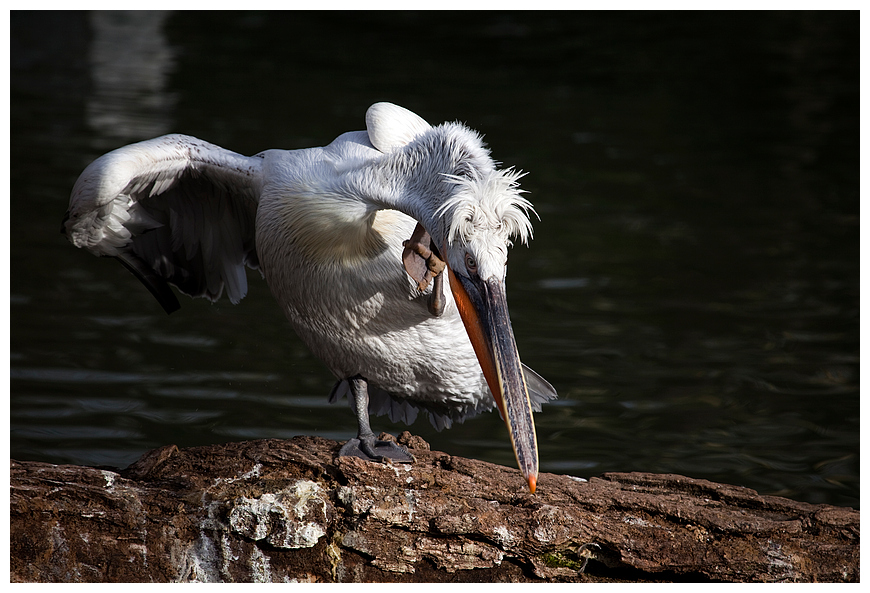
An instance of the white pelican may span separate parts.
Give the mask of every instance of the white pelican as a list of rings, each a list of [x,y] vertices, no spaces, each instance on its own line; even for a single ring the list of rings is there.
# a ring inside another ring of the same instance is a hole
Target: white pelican
[[[259,269],[297,334],[339,379],[330,396],[332,402],[347,394],[359,422],[359,433],[340,452],[373,460],[413,461],[409,453],[394,443],[376,440],[369,423],[369,413],[388,414],[395,421],[411,423],[422,408],[438,430],[497,405],[507,426],[520,470],[534,493],[539,465],[532,412],[557,394],[547,382],[520,362],[508,314],[505,291],[507,249],[513,237],[526,243],[531,235],[530,203],[520,195],[517,171],[497,168],[479,134],[456,122],[432,127],[416,114],[390,103],[376,103],[366,113],[367,131],[343,133],[326,147],[295,150],[267,150],[249,158],[189,136],[169,135],[122,147],[98,158],[84,170],[73,189],[63,231],[73,244],[99,256],[114,256],[141,280],[169,313],[180,307],[169,283],[187,295],[217,300],[225,289],[234,304],[247,293],[245,266]]]

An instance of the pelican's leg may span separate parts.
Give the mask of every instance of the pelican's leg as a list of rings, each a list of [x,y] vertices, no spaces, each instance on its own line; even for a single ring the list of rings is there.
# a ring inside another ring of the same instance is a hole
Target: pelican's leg
[[[370,427],[368,404],[369,406],[369,399],[366,379],[358,375],[349,379],[350,388],[353,409],[357,417],[359,429],[357,437],[349,440],[341,449],[339,455],[344,456],[355,456],[366,460],[382,462],[388,460],[404,463],[410,463],[414,461],[413,456],[403,447],[394,442],[378,440]]]
[[[434,276],[433,290],[431,291],[427,305],[430,312],[434,317],[439,317],[443,314],[445,303],[443,289],[443,269]]]

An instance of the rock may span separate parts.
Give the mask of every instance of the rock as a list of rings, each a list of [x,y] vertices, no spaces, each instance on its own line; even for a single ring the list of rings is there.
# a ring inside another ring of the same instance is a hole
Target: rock
[[[859,581],[859,513],[852,509],[804,503],[759,494],[749,489],[674,475],[610,473],[589,480],[541,473],[536,494],[531,496],[518,470],[432,451],[424,440],[404,432],[398,441],[411,449],[417,461],[412,465],[377,464],[354,458],[337,458],[340,443],[312,437],[256,441],[183,449],[171,445],[150,452],[124,471],[11,461],[10,563],[11,581],[64,582],[276,582],[355,582],[764,581]]]

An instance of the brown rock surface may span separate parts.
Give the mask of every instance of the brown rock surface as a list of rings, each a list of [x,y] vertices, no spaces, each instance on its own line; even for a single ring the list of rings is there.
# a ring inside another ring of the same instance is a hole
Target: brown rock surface
[[[12,581],[112,582],[189,581],[324,581],[328,582],[455,581],[859,581],[859,513],[853,509],[811,504],[758,494],[752,490],[674,475],[611,473],[586,481],[562,475],[540,474],[537,493],[531,496],[518,470],[428,450],[425,442],[404,432],[399,439],[410,446],[418,462],[408,466],[380,465],[352,458],[337,458],[339,443],[311,437],[256,441],[183,449],[171,445],[151,452],[124,471],[11,461],[10,566]]]

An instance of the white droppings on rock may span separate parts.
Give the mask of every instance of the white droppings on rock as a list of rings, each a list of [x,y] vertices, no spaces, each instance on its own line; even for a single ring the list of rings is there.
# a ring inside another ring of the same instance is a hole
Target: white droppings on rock
[[[253,545],[249,564],[251,568],[251,580],[255,583],[268,583],[272,582],[271,567],[269,557],[262,552],[257,546]]]
[[[188,552],[187,562],[188,564],[185,579],[191,582],[221,582],[220,573],[218,568],[222,557],[214,541],[205,530],[201,530],[198,538]]]
[[[409,484],[413,481],[413,477],[411,473],[411,466],[408,464],[384,464],[384,466],[393,469],[397,479],[402,481],[402,475],[403,471],[406,475],[404,481],[405,483]]]
[[[494,539],[502,546],[509,546],[513,544],[515,540],[514,536],[507,527],[499,525],[501,526],[496,526],[493,530]]]
[[[115,481],[118,476],[119,475],[115,473],[110,471],[105,470],[101,470],[102,475],[106,481],[106,488],[110,490],[113,489]]]
[[[635,516],[629,515],[623,516],[623,522],[627,524],[640,526],[645,527],[649,527],[653,525],[645,520],[641,518]]]
[[[307,480],[300,480],[290,487],[275,493],[266,493],[256,498],[241,497],[235,500],[229,515],[230,528],[237,533],[255,541],[264,540],[271,545],[279,548],[292,549],[313,547],[326,532],[323,527],[328,519],[326,502],[321,495],[320,485]]]
[[[261,463],[257,462],[251,470],[239,476],[238,480],[246,480],[251,478],[260,476],[260,471],[263,467]]]
[[[777,580],[781,582],[786,582],[796,580],[799,575],[794,566],[791,557],[783,548],[781,544],[770,539],[761,545],[761,550],[766,556],[768,560],[768,570],[770,575],[775,575]]]
[[[416,506],[417,498],[414,490],[409,490],[405,491],[406,499],[406,503],[408,507],[408,523],[412,523],[414,513],[416,512]]]

